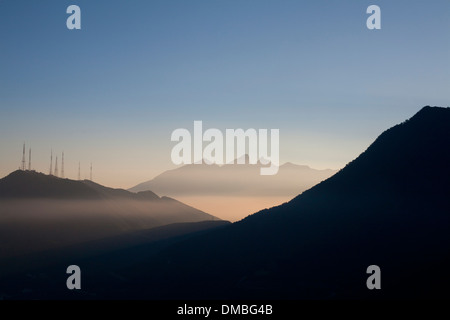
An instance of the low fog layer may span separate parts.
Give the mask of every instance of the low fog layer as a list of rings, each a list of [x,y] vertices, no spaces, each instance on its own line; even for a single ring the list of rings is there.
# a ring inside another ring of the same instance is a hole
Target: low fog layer
[[[124,200],[51,200],[36,199],[0,200],[0,259],[51,249],[121,234],[130,231],[146,229],[173,223],[188,222],[195,222],[207,220],[218,220],[212,216],[176,201],[168,198],[163,198],[159,202]]]

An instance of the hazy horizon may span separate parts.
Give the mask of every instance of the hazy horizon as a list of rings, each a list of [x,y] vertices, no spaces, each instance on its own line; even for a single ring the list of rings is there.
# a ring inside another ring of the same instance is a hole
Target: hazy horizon
[[[191,166],[189,165],[175,165],[171,164],[173,165],[168,169],[160,172],[156,172],[153,176],[146,177],[142,177],[134,183],[130,185],[111,185],[105,184],[100,181],[96,180],[94,174],[92,181],[94,182],[110,188],[129,190],[138,185],[146,181],[148,181],[158,177],[159,176],[164,173],[181,168],[185,166]],[[334,171],[338,171],[343,168],[332,169],[334,168],[316,168],[312,167],[307,164],[303,164],[293,163],[288,161],[288,162],[281,163],[279,167],[289,164],[300,166],[306,166],[314,170],[322,170],[324,171],[329,170]],[[77,171],[73,173],[71,169],[69,177],[66,173],[62,178],[60,173],[58,176],[60,178],[69,179],[74,181],[78,180],[78,164],[77,167]],[[84,170],[81,171],[81,180],[90,180],[89,163]],[[47,175],[54,175],[49,173],[49,168],[46,170],[41,170],[34,167],[30,170]],[[9,172],[5,172],[0,178],[1,179],[7,176],[13,172],[17,170],[21,170],[20,165],[18,167]],[[28,148],[27,146],[26,157],[26,170],[28,170]],[[157,194],[160,196],[165,196],[165,194]],[[228,164],[221,165],[215,165],[220,167]],[[203,165],[208,165],[204,163]],[[59,171],[61,169],[59,166]],[[49,162],[50,165],[50,159]]]
[[[450,10],[449,1],[376,1],[382,12],[382,30],[367,30],[366,25],[368,1],[312,2],[280,1],[134,1],[132,5],[123,1],[77,1],[82,13],[82,30],[67,30],[66,25],[68,1],[31,2],[6,0],[0,2],[0,35],[2,42],[0,53],[0,177],[20,167],[23,141],[32,149],[32,168],[47,174],[50,166],[50,150],[61,161],[61,153],[65,152],[65,176],[76,179],[81,161],[81,178],[89,178],[89,165],[93,163],[93,180],[105,186],[128,188],[174,167],[169,155],[174,144],[170,139],[171,132],[178,128],[192,129],[194,120],[202,120],[205,128],[232,129],[264,128],[280,130],[280,161],[307,165],[319,169],[339,169],[356,157],[385,129],[410,117],[425,105],[450,106],[448,91],[450,80],[450,43],[444,40],[450,25],[447,14]]]
[[[161,197],[165,196],[178,200],[185,204],[224,220],[233,222],[238,221],[255,212],[281,204],[290,200],[301,193],[334,174],[334,170],[316,170],[308,167],[291,164],[281,165],[278,175],[268,176],[261,176],[258,171],[261,164],[257,166],[248,165],[215,165],[211,166],[205,165],[184,165],[175,170],[166,171],[152,179],[139,184],[126,190],[135,193],[149,190]],[[63,179],[77,180],[69,177]],[[22,200],[26,203],[26,198]]]

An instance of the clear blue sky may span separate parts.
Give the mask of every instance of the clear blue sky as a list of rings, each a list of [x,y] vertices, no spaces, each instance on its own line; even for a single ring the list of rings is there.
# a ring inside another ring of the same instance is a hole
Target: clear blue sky
[[[83,176],[87,174],[90,160],[94,163],[94,180],[111,186],[130,187],[170,168],[171,132],[181,126],[192,130],[193,120],[203,120],[204,127],[229,128],[280,128],[281,160],[304,164],[319,168],[340,168],[362,152],[383,130],[410,117],[424,105],[450,106],[450,1],[333,1],[265,0],[103,1],[46,1],[0,0],[0,177],[19,167],[23,141],[33,148],[33,168],[48,172],[50,149],[66,153],[66,175],[75,179],[79,160],[83,167]],[[80,5],[82,13],[82,30],[66,29],[66,8],[72,4]],[[381,6],[382,29],[371,31],[366,28],[366,8],[372,4]]]

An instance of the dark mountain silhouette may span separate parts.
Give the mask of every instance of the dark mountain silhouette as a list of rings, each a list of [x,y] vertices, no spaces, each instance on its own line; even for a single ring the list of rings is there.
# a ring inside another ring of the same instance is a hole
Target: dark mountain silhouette
[[[122,270],[122,274],[136,273],[147,266],[151,266],[133,287],[136,296],[159,298],[381,298],[435,297],[449,298],[450,238],[450,108],[424,107],[413,118],[382,133],[369,148],[335,175],[283,205],[259,212],[226,228],[179,243],[164,251],[155,259],[126,270]],[[369,265],[379,265],[382,273],[382,289],[370,291],[366,286],[366,270]],[[144,287],[155,291],[144,291]]]
[[[256,213],[237,223],[176,242],[156,253],[149,247],[152,253],[142,259],[145,246],[135,253],[141,257],[138,263],[126,266],[108,266],[100,271],[90,272],[100,260],[104,265],[111,259],[130,256],[121,251],[101,256],[91,261],[82,261],[85,272],[89,274],[89,288],[82,292],[84,298],[215,299],[265,298],[288,299],[394,298],[449,298],[450,240],[450,108],[425,107],[409,120],[386,131],[361,155],[332,177],[313,187],[285,204]],[[38,290],[43,283],[51,294],[45,297],[80,298],[81,294],[72,292],[60,287],[65,280],[58,269],[46,269],[47,280],[33,282]],[[366,285],[368,265],[378,265],[381,269],[381,290],[368,290]],[[28,298],[41,296],[28,294]]]
[[[17,199],[68,200],[114,200],[149,201],[158,204],[162,203],[172,205],[181,212],[186,211],[205,220],[221,220],[217,218],[182,203],[172,198],[165,196],[161,197],[149,190],[135,193],[122,189],[115,189],[106,187],[89,180],[77,181],[57,177],[33,171],[27,171],[17,170],[0,180],[0,200],[5,199],[12,200]]]
[[[51,175],[47,175],[34,171],[27,171],[17,170],[0,180],[0,199],[10,198],[11,199],[29,198],[62,199],[113,199],[115,198],[137,200],[160,200],[160,197],[148,190],[144,192],[134,193],[121,189],[114,189],[102,186],[89,180],[77,181],[55,177]]]
[[[16,171],[0,180],[0,257],[5,259],[81,243],[115,236],[140,230],[158,227],[169,224],[221,220],[215,217],[176,200],[166,197],[160,197],[150,191],[134,193],[125,190],[108,188],[91,181],[76,181],[59,178],[32,171]]]

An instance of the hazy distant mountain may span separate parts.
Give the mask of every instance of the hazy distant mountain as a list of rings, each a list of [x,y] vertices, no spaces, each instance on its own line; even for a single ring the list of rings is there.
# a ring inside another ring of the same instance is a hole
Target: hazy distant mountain
[[[261,164],[253,165],[248,164],[248,157],[246,164],[226,164],[222,166],[217,165],[197,164],[186,165],[163,173],[151,180],[140,184],[128,190],[135,192],[150,190],[160,194],[177,197],[178,196],[202,196],[206,195],[235,196],[287,196],[292,197],[333,175],[336,171],[328,169],[324,170],[319,170],[313,169],[307,166],[288,163],[282,165],[276,175],[268,176],[260,175]]]
[[[138,230],[153,228],[169,224],[218,220],[218,218],[168,197],[160,197],[150,191],[134,193],[125,190],[108,188],[90,181],[76,181],[59,178],[32,171],[16,171],[0,180],[0,258],[26,254],[117,235]]]

